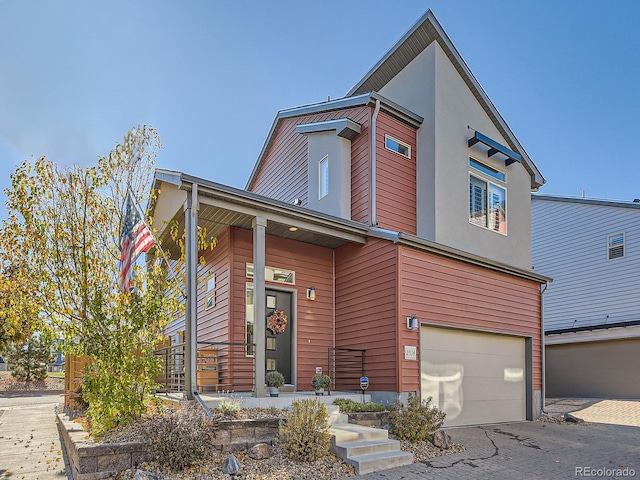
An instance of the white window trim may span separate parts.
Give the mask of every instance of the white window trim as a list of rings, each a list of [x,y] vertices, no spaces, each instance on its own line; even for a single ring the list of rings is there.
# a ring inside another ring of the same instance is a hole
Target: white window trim
[[[253,282],[245,282],[245,301],[244,299],[245,306],[245,322],[244,335],[245,343],[247,343],[248,325],[250,320],[253,325],[254,320],[253,315],[253,309],[249,316],[249,311],[247,303],[247,295],[250,288],[253,292]],[[255,353],[248,353],[245,347],[245,357],[251,357],[251,358],[255,357]],[[254,341],[253,345],[255,346],[255,325],[254,328]],[[255,304],[255,296],[254,298],[254,306]]]
[[[506,220],[508,216],[506,212],[508,212],[508,191],[506,186],[499,181],[491,181],[490,179],[477,174],[475,168],[474,171],[469,173],[468,185],[470,185],[471,177],[474,177],[479,180],[487,183],[486,214],[488,220],[490,200],[489,195],[490,190],[489,185],[493,185],[501,189],[505,192],[505,232],[501,232],[492,228],[487,225],[482,225],[472,222],[469,210],[467,206],[467,215],[469,224],[507,237],[508,229],[508,221]],[[468,197],[467,205],[469,205],[472,200]]]
[[[329,180],[329,156],[325,155],[318,163],[318,198],[319,200],[325,197],[329,194],[329,187],[330,189]],[[323,195],[323,188],[325,177],[323,174],[323,165],[326,165],[326,191]]]
[[[399,140],[391,135],[385,134],[385,139],[384,143],[385,149],[401,156],[405,158],[411,159],[412,158],[411,153],[411,146],[408,144]],[[399,152],[388,147],[387,146],[387,139],[391,140],[401,145],[406,147],[408,151],[408,155],[405,155]]]
[[[624,231],[618,232],[607,236],[607,261],[613,261],[618,260],[626,258],[626,235]],[[621,247],[622,245],[623,252],[622,256],[617,257],[613,258],[611,257],[610,253],[612,249],[620,246],[619,244],[615,247],[611,247],[610,242],[612,237],[622,236],[622,242]]]

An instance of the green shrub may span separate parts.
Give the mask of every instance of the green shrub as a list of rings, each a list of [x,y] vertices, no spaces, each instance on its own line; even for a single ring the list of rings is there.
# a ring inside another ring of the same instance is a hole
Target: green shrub
[[[389,409],[391,410],[389,422],[390,427],[389,431],[401,440],[407,440],[411,442],[415,442],[429,440],[433,434],[442,427],[446,414],[434,406],[430,406],[431,398],[421,401],[417,395],[409,394],[407,405],[397,402]]]
[[[234,416],[238,416],[239,413],[242,407],[242,400],[230,398],[226,398],[219,402],[218,408],[223,414],[228,415]]]
[[[284,454],[293,459],[310,462],[326,456],[329,452],[330,440],[328,417],[326,406],[316,399],[299,400],[292,402],[291,410],[286,417],[285,421],[280,421],[279,436],[279,442]]]
[[[339,398],[334,401],[334,404],[339,406],[342,413],[349,413],[372,412],[380,412],[385,411],[385,407],[383,405],[371,402],[365,403],[361,403],[348,399]]]
[[[149,452],[153,459],[163,466],[168,467],[176,471],[182,470],[191,466],[198,461],[208,458],[214,449],[215,432],[211,421],[196,404],[176,411],[171,409],[160,414],[146,419],[141,425],[140,430],[141,435],[149,444]]]
[[[272,387],[279,388],[283,386],[285,381],[284,377],[280,372],[276,371],[269,371],[265,376],[265,383],[267,387]]]
[[[315,390],[325,389],[329,388],[331,384],[331,378],[327,375],[317,374],[312,378],[311,385]]]

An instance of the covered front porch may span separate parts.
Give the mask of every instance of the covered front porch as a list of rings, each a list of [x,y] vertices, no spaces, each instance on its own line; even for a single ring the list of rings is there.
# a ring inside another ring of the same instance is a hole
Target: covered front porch
[[[157,170],[155,188],[160,192],[151,210],[164,249],[175,259],[180,249],[171,239],[168,228],[172,223],[185,232],[184,242],[186,257],[185,317],[170,324],[172,341],[160,355],[173,357],[163,359],[166,377],[161,382],[166,392],[180,392],[189,399],[212,392],[266,398],[265,376],[268,371],[289,367],[288,390],[299,392],[310,390],[310,378],[319,369],[326,374],[337,376],[336,358],[331,359],[330,350],[335,348],[335,280],[333,270],[333,251],[346,243],[366,244],[367,225],[307,210],[301,207],[177,172]],[[286,305],[290,351],[285,359],[273,356],[285,336],[268,330],[267,317],[282,305]],[[198,249],[198,237],[206,229],[206,236],[218,238],[218,245],[202,266]],[[346,379],[332,378],[335,386],[339,380],[355,391],[359,386],[360,369],[355,377]],[[214,366],[202,363],[215,357],[217,373],[213,372]]]

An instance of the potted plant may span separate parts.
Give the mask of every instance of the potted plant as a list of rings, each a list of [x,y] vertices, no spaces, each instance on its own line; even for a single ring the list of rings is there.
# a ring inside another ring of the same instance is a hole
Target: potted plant
[[[269,371],[265,376],[265,384],[269,389],[269,393],[271,397],[279,397],[279,391],[278,389],[284,385],[284,376],[280,372],[276,371]]]
[[[328,388],[331,384],[331,379],[328,375],[320,374],[316,374],[312,379],[311,384],[312,388],[314,388],[316,395],[324,395],[324,389]]]

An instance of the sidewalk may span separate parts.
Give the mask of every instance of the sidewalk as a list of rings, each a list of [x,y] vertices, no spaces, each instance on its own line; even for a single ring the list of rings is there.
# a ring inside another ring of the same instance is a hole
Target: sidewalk
[[[67,470],[55,419],[55,405],[63,402],[63,396],[58,394],[53,395],[31,394],[16,396],[0,396],[0,477],[30,480],[70,479],[71,477]]]

